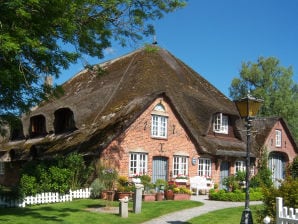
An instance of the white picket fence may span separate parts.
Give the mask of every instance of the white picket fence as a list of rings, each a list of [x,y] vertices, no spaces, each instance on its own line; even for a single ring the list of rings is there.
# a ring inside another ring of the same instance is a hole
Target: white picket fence
[[[283,198],[279,197],[277,197],[276,200],[276,224],[298,224],[298,208],[295,209],[293,208],[284,207],[283,204]]]
[[[34,196],[28,196],[26,197],[22,200],[12,200],[6,197],[2,196],[0,196],[0,207],[26,207],[26,205],[32,205],[41,204],[54,203],[71,201],[74,199],[86,198],[90,198],[91,190],[91,188],[86,188],[84,189],[75,190],[75,191],[70,190],[69,194],[62,194],[49,192],[45,193],[38,194]]]

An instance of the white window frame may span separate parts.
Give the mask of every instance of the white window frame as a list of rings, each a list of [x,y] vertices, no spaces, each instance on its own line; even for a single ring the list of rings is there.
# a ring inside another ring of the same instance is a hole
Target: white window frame
[[[276,147],[281,147],[282,143],[281,144],[282,140],[282,134],[281,130],[275,130],[275,139]]]
[[[159,115],[152,114],[151,132],[151,136],[153,137],[162,138],[167,138],[167,129],[168,117]]]
[[[174,156],[173,159],[173,177],[176,178],[178,176],[188,176],[188,162],[189,158],[186,156]]]
[[[207,177],[205,178],[210,178],[212,175],[212,164],[211,159],[207,158],[198,158],[198,176]]]
[[[228,116],[226,115],[221,114],[223,113],[218,113],[214,115],[213,126],[213,130],[215,133],[228,134]]]
[[[129,176],[142,175],[147,174],[148,161],[148,157],[147,153],[130,153],[129,156]]]
[[[235,162],[235,174],[240,171],[243,172],[247,171],[246,170],[246,162],[242,160],[239,160]]]
[[[4,162],[0,162],[0,175],[4,175],[5,173],[5,163]]]

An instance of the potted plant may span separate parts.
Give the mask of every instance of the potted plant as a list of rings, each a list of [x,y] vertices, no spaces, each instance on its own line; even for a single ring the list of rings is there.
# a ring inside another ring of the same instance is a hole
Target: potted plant
[[[173,189],[174,195],[174,200],[190,200],[190,197],[192,193],[191,190],[190,190],[184,186],[179,186],[181,187],[177,187]]]
[[[142,193],[142,197],[143,201],[155,201],[156,199],[156,193],[155,189],[150,189],[147,191],[144,190],[143,195]]]
[[[127,197],[131,197],[132,195],[133,190],[134,186],[130,183],[129,182],[127,177],[123,176],[119,176],[118,178],[117,185],[117,198],[120,199],[121,199],[127,196]]]
[[[159,201],[160,201],[164,199],[164,192],[167,186],[167,182],[163,179],[157,179],[155,183],[156,189],[158,190],[156,194],[156,200]]]
[[[102,181],[103,182],[106,189],[107,190],[102,191],[102,198],[111,201],[114,199],[115,193],[115,183],[118,177],[118,173],[116,169],[112,168],[103,168],[99,174],[99,177]]]
[[[166,200],[174,200],[174,194],[173,189],[177,187],[173,181],[169,182],[168,183],[164,193],[165,195]]]

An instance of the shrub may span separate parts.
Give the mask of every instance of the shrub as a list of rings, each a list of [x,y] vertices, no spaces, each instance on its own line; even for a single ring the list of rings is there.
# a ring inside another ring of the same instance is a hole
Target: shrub
[[[215,191],[214,189],[211,189],[209,193],[209,198],[210,200],[227,201],[245,201],[245,192],[241,190],[236,190],[233,192],[228,192],[224,190]],[[258,201],[263,199],[263,195],[261,191],[261,189],[255,189],[250,192],[250,200],[253,201]]]
[[[298,178],[298,155],[293,161],[290,167],[290,171],[293,178],[296,179]]]
[[[292,177],[288,177],[285,181],[282,182],[280,188],[277,189],[273,187],[267,188],[263,188],[263,194],[264,196],[263,201],[264,205],[264,209],[259,211],[259,215],[262,220],[266,215],[270,216],[274,224],[274,220],[276,212],[276,197],[282,197],[284,201],[284,205],[289,207],[298,208],[298,179],[293,179]]]
[[[99,198],[101,196],[101,192],[106,189],[105,188],[105,187],[103,182],[98,178],[97,178],[91,183],[90,188],[91,186],[91,198]]]
[[[24,168],[21,175],[19,187],[19,191],[23,196],[34,195],[38,193],[47,192],[54,192],[65,193],[71,189],[75,189],[81,187],[86,181],[89,175],[91,170],[85,164],[82,156],[76,153],[73,153],[66,157],[67,158],[61,156],[51,159],[53,160],[34,161],[28,162]]]
[[[192,193],[192,191],[184,186],[180,186],[182,187],[177,187],[173,188],[173,191],[174,193],[187,194],[191,195]]]

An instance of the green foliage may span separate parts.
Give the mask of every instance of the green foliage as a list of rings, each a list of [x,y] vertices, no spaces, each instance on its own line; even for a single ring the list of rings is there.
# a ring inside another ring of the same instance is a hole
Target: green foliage
[[[191,195],[192,193],[192,191],[184,186],[179,186],[181,187],[177,187],[173,188],[173,191],[174,193],[187,194]]]
[[[125,176],[119,176],[117,182],[117,191],[120,192],[130,192],[134,191],[134,184],[129,182],[127,177]]]
[[[272,186],[273,185],[272,178],[272,174],[269,168],[268,167],[268,154],[266,149],[261,149],[258,163],[258,172],[255,176],[254,175],[250,181],[250,187],[254,188],[259,187],[266,187],[268,188]]]
[[[0,1],[0,78],[1,87],[0,91],[1,113],[10,112],[22,112],[30,108],[42,99],[49,97],[49,92],[54,94],[49,86],[41,84],[45,76],[59,76],[61,69],[67,69],[71,63],[75,63],[79,58],[85,55],[102,58],[104,49],[110,47],[112,39],[125,46],[127,39],[135,41],[154,33],[154,28],[149,22],[163,17],[163,15],[185,5],[185,0],[140,0],[96,1],[67,0],[63,1],[58,0],[46,1],[33,0],[29,1],[19,0]]]
[[[96,178],[91,184],[90,186],[91,190],[91,198],[100,198],[101,194],[102,191],[105,190],[105,187],[103,182],[98,178]]]
[[[99,177],[104,184],[104,185],[106,188],[106,190],[113,190],[114,188],[115,183],[118,178],[118,173],[116,169],[112,168],[103,168],[101,172],[99,176]]]
[[[141,182],[144,186],[145,193],[146,191],[147,193],[150,189],[154,188],[154,184],[152,183],[151,182],[151,178],[150,176],[145,174],[146,175],[141,175],[140,178]]]
[[[264,116],[279,116],[284,118],[288,123],[296,139],[298,136],[298,85],[293,79],[293,71],[291,67],[287,68],[280,66],[279,60],[273,57],[263,58],[265,57],[259,57],[256,63],[248,62],[243,64],[240,73],[240,78],[234,78],[229,89],[231,98],[234,100],[239,99],[247,95],[249,91],[253,96],[264,99],[264,102],[259,113]]]
[[[259,212],[261,217],[263,218],[267,215],[269,215],[271,219],[274,223],[274,220],[276,212],[276,197],[282,197],[284,201],[284,206],[295,208],[298,208],[298,179],[293,179],[292,177],[288,177],[285,181],[282,182],[280,188],[277,189],[273,187],[263,189],[264,198],[263,201],[264,205],[264,209]]]
[[[245,182],[246,172],[242,171],[238,171],[235,175],[231,175],[224,178],[222,182],[226,189],[227,189],[232,192],[236,191],[237,190],[241,189],[241,184],[244,180]]]
[[[243,190],[239,190],[239,189],[232,192],[228,192],[224,190],[221,190],[217,191],[213,189],[211,189],[209,193],[209,198],[210,200],[227,201],[245,201],[245,193]],[[250,189],[250,200],[253,201],[258,201],[263,199],[263,195],[261,190],[260,188],[256,188],[254,189]]]
[[[30,176],[26,174],[23,174],[20,181],[21,191],[22,194],[26,196],[29,195],[36,195],[38,192],[39,188],[35,177],[34,176]]]
[[[290,170],[291,174],[294,179],[298,179],[298,156],[296,157],[295,157],[290,167]]]
[[[19,186],[21,194],[26,196],[30,195],[34,195],[38,193],[45,192],[54,192],[65,193],[71,189],[76,189],[83,186],[82,185],[86,182],[87,178],[90,173],[90,169],[86,167],[83,159],[81,155],[74,153],[65,158],[66,157],[58,157],[50,161],[32,161],[27,164],[24,168],[20,180],[20,186]]]

